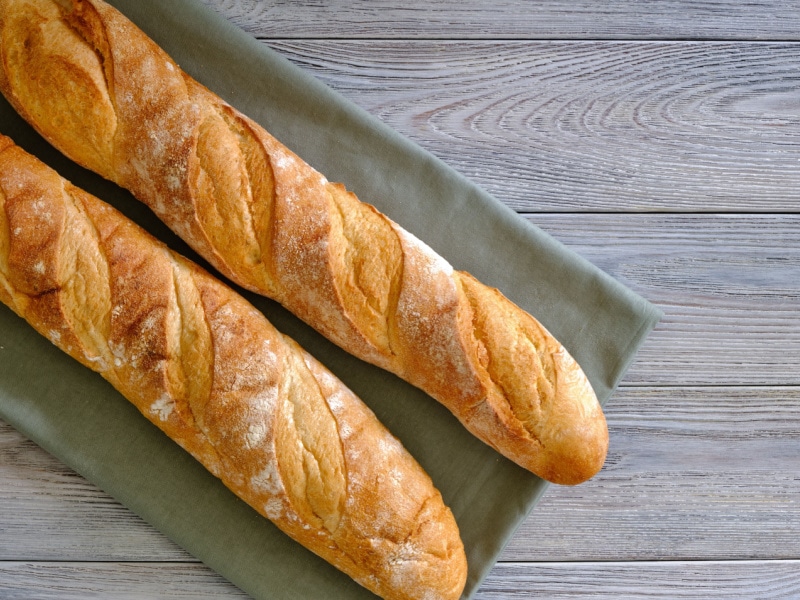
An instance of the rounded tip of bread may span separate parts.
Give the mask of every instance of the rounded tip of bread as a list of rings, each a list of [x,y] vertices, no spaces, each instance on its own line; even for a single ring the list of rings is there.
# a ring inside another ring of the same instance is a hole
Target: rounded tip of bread
[[[409,557],[416,568],[410,569],[413,581],[405,582],[411,585],[400,586],[409,599],[425,600],[430,597],[439,600],[458,600],[461,596],[466,583],[468,567],[465,551],[453,514],[438,494],[423,509],[422,523],[407,542],[416,549]]]
[[[602,468],[607,454],[608,444],[608,432],[605,419],[600,410],[595,418],[588,418],[565,429],[561,429],[549,440],[546,449],[540,476],[553,483],[564,485],[576,485],[582,483],[595,476]]]
[[[560,403],[561,411],[552,413],[546,439],[541,440],[544,447],[539,475],[551,482],[564,485],[576,485],[594,477],[602,468],[606,458],[609,441],[608,427],[602,408],[585,374],[580,369],[565,369],[561,373],[569,373],[558,381],[557,394],[571,399],[569,403]],[[567,362],[574,362],[565,352],[561,358]]]
[[[385,600],[458,600],[462,595],[466,583],[468,568],[465,551],[452,515],[442,504],[441,509],[448,512],[443,521],[436,522],[425,518],[418,529],[406,540],[393,548],[388,558],[375,570],[365,575],[354,577],[356,581]]]

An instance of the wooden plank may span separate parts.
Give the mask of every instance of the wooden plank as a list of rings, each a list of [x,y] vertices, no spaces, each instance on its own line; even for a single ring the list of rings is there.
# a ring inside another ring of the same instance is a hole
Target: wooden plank
[[[170,600],[244,599],[249,597],[226,580],[203,565],[195,563],[160,563],[24,562],[0,562],[0,596],[5,600],[83,600],[90,598],[125,600]]]
[[[743,2],[728,0],[711,0],[700,2],[685,0],[654,0],[644,3],[633,0],[610,0],[600,3],[583,0],[543,0],[533,4],[524,0],[501,0],[489,3],[479,0],[440,0],[434,3],[417,1],[375,0],[360,3],[341,0],[323,0],[312,2],[254,2],[250,0],[202,0],[233,22],[255,35],[273,38],[402,38],[601,39],[797,39],[800,32],[800,4],[796,0]]]
[[[800,388],[737,387],[657,388],[626,387],[619,390],[606,407],[610,430],[610,449],[606,465],[598,477],[578,487],[551,487],[507,547],[501,559],[508,561],[571,560],[728,560],[800,558]]]
[[[271,41],[275,49],[440,158],[511,207],[523,212],[564,211],[797,212],[800,196],[800,77],[795,66],[800,44],[690,43],[346,41]]]
[[[687,598],[709,600],[756,598],[760,600],[796,600],[800,595],[800,561],[752,561],[718,562],[681,561],[677,562],[635,563],[545,563],[499,564],[488,577],[478,595],[476,600],[501,600],[539,598],[558,600],[568,599],[617,600],[677,600]]]
[[[800,217],[796,215],[685,215],[663,214],[619,215],[539,215],[531,215],[528,219],[664,310],[665,317],[644,345],[624,381],[644,385],[800,385],[800,370],[796,369],[800,348]]]
[[[681,388],[623,387],[606,407],[612,439],[607,465],[595,479],[578,487],[552,486],[506,548],[503,561],[584,561],[591,560],[800,558],[800,388],[779,387]],[[98,490],[4,424],[0,430],[0,560],[188,560],[188,556]]]
[[[766,600],[795,600],[800,592],[800,561],[757,561],[713,562],[682,561],[646,563],[498,563],[476,595],[476,600],[497,600],[541,598],[554,599],[605,599],[612,600],[701,598],[705,600],[751,598]],[[249,597],[201,565],[173,563],[62,563],[0,562],[0,593],[5,600],[84,600],[88,598],[140,599],[157,600],[243,598]]]

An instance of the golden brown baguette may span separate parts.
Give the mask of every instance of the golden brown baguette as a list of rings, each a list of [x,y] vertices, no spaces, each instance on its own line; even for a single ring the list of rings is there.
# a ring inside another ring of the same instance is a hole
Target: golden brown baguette
[[[196,458],[236,494],[293,538],[380,596],[390,599],[458,599],[466,582],[466,559],[455,520],[428,476],[366,406],[317,361],[277,330],[249,303],[194,264],[165,247],[111,207],[69,183],[0,134],[0,299],[60,348],[107,379],[149,419]]]
[[[157,46],[120,13],[100,0],[0,0],[0,89],[21,114],[55,146],[76,161],[128,189],[222,273],[244,287],[275,299],[344,349],[413,383],[447,406],[470,431],[520,465],[552,482],[576,484],[594,475],[604,463],[608,441],[605,418],[587,378],[568,352],[541,324],[498,292],[460,272],[405,230],[337,184],[331,183],[259,126],[188,76]]]

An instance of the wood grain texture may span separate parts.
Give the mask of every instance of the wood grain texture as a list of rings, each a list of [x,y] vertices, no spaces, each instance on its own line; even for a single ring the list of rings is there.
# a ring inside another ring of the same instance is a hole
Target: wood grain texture
[[[258,37],[279,38],[431,38],[441,39],[496,38],[553,39],[800,39],[800,4],[795,0],[765,0],[750,2],[735,2],[731,0],[709,0],[701,2],[686,0],[655,0],[644,3],[633,0],[608,0],[601,3],[588,1],[545,0],[534,3],[523,0],[502,0],[490,3],[479,0],[446,0],[435,2],[403,2],[399,0],[373,0],[369,2],[352,2],[345,0],[318,0],[302,2],[255,0],[201,0],[238,25]]]
[[[724,214],[710,215],[639,214],[623,215],[531,215],[528,219],[661,308],[666,314],[641,350],[624,381],[644,385],[799,385],[800,375],[797,365],[800,349],[800,216],[787,214],[765,215]]]
[[[178,600],[245,599],[249,596],[201,564],[193,563],[117,563],[63,562],[51,563],[10,561],[0,563],[0,596],[5,600],[83,600],[92,598],[122,600]]]
[[[489,576],[476,596],[476,600],[499,600],[541,598],[554,599],[600,599],[617,600],[702,598],[706,600],[750,598],[765,600],[794,600],[800,592],[800,561],[751,561],[731,563],[715,562],[682,562],[637,563],[500,563]],[[0,564],[0,592],[5,600],[84,600],[88,598],[112,598],[116,600],[154,600],[248,598],[243,593],[198,564],[108,563],[44,563],[10,562]]]
[[[514,537],[501,559],[514,561],[657,560],[730,560],[800,558],[800,388],[780,387],[717,387],[627,387],[620,389],[607,406],[611,440],[609,458],[600,476],[577,488],[551,488]]]
[[[796,68],[800,44],[696,43],[344,41],[271,41],[270,46],[394,128],[423,146],[505,203],[522,212],[570,211],[797,212],[800,193],[800,73]]]
[[[795,600],[800,594],[800,561],[755,561],[715,562],[677,561],[649,563],[569,563],[541,564],[537,563],[499,564],[485,582],[477,598],[481,600],[505,600],[539,598],[551,600],[581,599],[604,600],[677,600],[686,598],[709,600],[739,600],[745,598],[757,598],[761,600]]]

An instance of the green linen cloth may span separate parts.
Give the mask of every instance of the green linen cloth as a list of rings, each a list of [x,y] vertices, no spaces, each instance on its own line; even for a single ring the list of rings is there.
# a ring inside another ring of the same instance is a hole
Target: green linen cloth
[[[166,49],[186,71],[261,124],[331,180],[340,182],[429,244],[457,268],[469,271],[531,312],[562,341],[586,371],[601,401],[606,401],[661,313],[654,307],[514,213],[435,158],[194,0],[117,0],[112,2]],[[371,598],[371,594],[291,540],[249,508],[151,424],[101,378],[63,354],[4,306],[0,306],[0,417],[101,488],[256,599]],[[548,486],[469,435],[446,409],[415,388],[346,354],[271,301],[247,293],[247,297],[281,330],[290,335],[331,369],[368,404],[430,474],[459,523],[470,567],[465,599],[473,596],[508,540]],[[197,260],[190,250],[126,192],[71,163],[45,143],[0,98],[0,130],[80,186],[111,203],[175,249]]]

